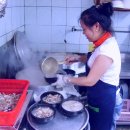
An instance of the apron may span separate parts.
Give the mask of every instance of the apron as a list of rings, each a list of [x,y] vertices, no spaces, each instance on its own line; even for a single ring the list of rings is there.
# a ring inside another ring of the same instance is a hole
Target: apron
[[[89,121],[90,123],[91,130],[111,130],[113,120],[113,116],[115,104],[116,94],[116,86],[111,85],[103,82],[100,80],[92,87],[87,87],[88,106],[88,110],[90,117]],[[86,62],[86,74],[87,76],[90,70]],[[92,55],[90,54],[89,54],[88,58]]]

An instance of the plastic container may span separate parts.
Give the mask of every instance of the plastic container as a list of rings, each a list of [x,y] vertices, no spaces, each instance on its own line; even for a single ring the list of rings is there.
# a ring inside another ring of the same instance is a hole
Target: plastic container
[[[0,91],[1,93],[10,94],[12,93],[21,94],[21,95],[17,104],[13,110],[8,112],[0,112],[0,126],[13,126],[21,109],[25,100],[27,92],[28,86],[29,86],[29,82],[26,80],[21,80],[5,79],[1,79],[0,82]]]

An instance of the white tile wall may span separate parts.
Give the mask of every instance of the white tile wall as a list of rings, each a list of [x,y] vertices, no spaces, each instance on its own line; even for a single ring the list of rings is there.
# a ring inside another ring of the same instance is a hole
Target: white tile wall
[[[5,16],[1,18],[0,19],[0,46],[4,44],[13,37],[14,32],[17,30],[18,30],[24,31],[24,0],[10,0],[6,1],[8,2],[7,4]]]
[[[93,4],[94,6],[94,1],[92,0],[81,0],[81,6],[85,8],[88,8],[92,6]]]
[[[65,52],[66,50],[66,45],[64,44],[52,44],[51,47],[51,51],[54,52]]]
[[[34,49],[44,51],[48,51],[67,52],[65,51],[72,52],[86,52],[88,49],[88,45],[89,41],[86,38],[82,33],[83,32],[71,32],[72,26],[75,26],[76,28],[80,28],[79,22],[78,21],[81,11],[93,5],[93,0],[39,0],[8,0],[8,4],[6,9],[6,13],[5,17],[0,19],[0,45],[4,44],[7,41],[11,39],[13,35],[16,30],[20,30],[24,31],[24,24],[25,26],[25,30],[28,37],[31,42]],[[115,11],[113,17],[112,16],[114,30],[117,30],[130,31],[130,12],[123,12]],[[130,53],[130,33],[122,33],[116,32],[115,35],[117,38],[118,43],[120,47],[121,51],[129,51]],[[67,42],[66,44],[64,41],[65,39]]]
[[[32,43],[37,44],[41,43],[44,44],[48,43],[49,45],[51,42],[51,26],[45,26],[33,25],[30,25],[26,26],[26,32],[27,36]]]
[[[66,0],[52,0],[52,6],[61,7],[66,7],[67,3]]]
[[[36,7],[25,7],[25,13],[26,11],[25,16],[25,24],[30,24],[28,25],[32,24],[30,25],[36,24],[37,20],[36,11]]]
[[[37,4],[36,5],[36,0],[25,0],[25,6],[36,6]]]
[[[64,44],[65,34],[65,30],[66,26],[52,26],[52,39],[53,43],[60,43],[62,45],[63,42]]]
[[[1,18],[0,21],[0,36],[5,35],[6,34],[5,27],[5,18]]]
[[[113,24],[113,28],[115,31],[115,35],[120,48],[121,52],[130,52],[129,45],[130,47],[130,33],[127,32],[130,32],[130,12],[126,12],[120,11],[122,12],[118,11],[115,11],[113,17],[112,16]],[[124,31],[125,32],[120,32],[120,31]]]
[[[80,45],[78,44],[79,45],[73,44],[66,44],[66,51],[69,52],[79,52],[80,50]]]
[[[67,11],[67,25],[72,26],[79,26],[79,21],[78,20],[80,16],[81,10],[81,8],[68,8]]]
[[[84,9],[88,8],[94,4],[92,0],[47,0],[49,1],[41,0],[31,0],[30,4],[29,3],[30,0],[26,0],[25,6],[36,6],[32,10],[26,9],[30,7],[26,7],[25,9],[25,19],[26,31],[29,38],[32,42],[36,44],[40,43],[46,46],[45,48],[48,47],[44,44],[48,43],[50,45],[48,50],[62,52],[66,51],[73,52],[84,52],[88,51],[88,47],[89,42],[86,38],[82,33],[82,32],[71,32],[72,26],[74,26],[79,29],[80,27],[78,19],[79,19],[80,14]],[[127,20],[130,19],[130,13],[128,12],[121,12],[115,11],[113,17],[112,16],[114,30],[125,30],[123,31],[129,30],[130,22],[130,21]],[[130,41],[129,34],[127,33],[114,33],[117,38],[118,43],[120,46],[121,50],[125,51],[129,51],[128,46],[130,45]],[[36,24],[35,27],[30,26],[30,25],[34,25],[32,24]],[[29,15],[32,11],[34,15]],[[64,39],[67,43],[65,44]],[[123,19],[121,18],[124,17]]]
[[[124,27],[122,28],[126,27],[124,28],[129,28],[130,31],[130,12],[120,12],[118,19],[118,27]]]
[[[51,0],[37,0],[37,6],[51,6]]]
[[[39,7],[37,10],[37,21],[38,25],[51,25],[51,7]]]
[[[82,44],[84,45],[80,45],[80,49],[79,52],[82,53],[86,53],[87,50],[88,52],[88,45],[86,44]]]
[[[67,7],[80,7],[81,9],[81,0],[67,0]]]
[[[76,32],[71,32],[66,35],[66,39],[67,43],[68,43],[71,44],[69,43],[74,44],[79,44],[80,42],[80,33],[82,32],[78,31],[79,32],[74,31]]]
[[[52,25],[66,25],[66,8],[52,7]]]

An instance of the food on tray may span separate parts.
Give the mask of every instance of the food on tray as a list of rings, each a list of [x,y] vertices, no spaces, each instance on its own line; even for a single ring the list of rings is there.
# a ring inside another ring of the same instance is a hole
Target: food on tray
[[[83,109],[83,104],[81,102],[73,100],[68,100],[62,103],[62,108],[67,111],[74,112],[75,112],[79,111]]]
[[[50,104],[55,104],[61,102],[61,95],[57,94],[49,94],[41,99],[43,100],[43,101]]]
[[[32,112],[33,116],[37,117],[38,118],[42,118],[51,117],[54,113],[54,112],[51,108],[47,107],[37,107],[39,108],[34,108],[34,110]]]
[[[10,94],[0,93],[0,111],[4,112],[8,112],[14,109],[17,104],[18,100],[19,101],[21,94],[18,94],[14,93]]]

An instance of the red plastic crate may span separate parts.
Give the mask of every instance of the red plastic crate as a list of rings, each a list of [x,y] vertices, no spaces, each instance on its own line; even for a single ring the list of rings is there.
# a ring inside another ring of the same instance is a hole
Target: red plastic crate
[[[0,112],[0,126],[13,126],[21,109],[25,100],[27,92],[29,85],[29,81],[25,80],[21,80],[7,79],[0,79],[0,92],[7,94],[13,94],[11,93],[21,94],[21,95],[17,104],[13,110],[8,112]]]

